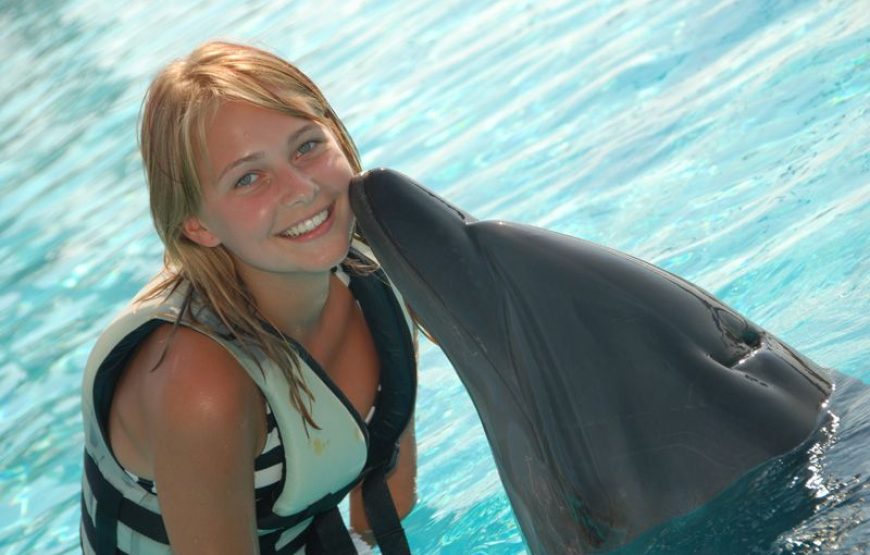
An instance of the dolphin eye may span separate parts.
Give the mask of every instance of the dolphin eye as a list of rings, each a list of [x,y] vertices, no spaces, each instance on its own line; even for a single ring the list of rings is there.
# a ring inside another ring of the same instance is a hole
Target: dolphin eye
[[[747,327],[742,335],[742,339],[745,343],[751,347],[756,348],[761,345],[761,337],[759,333],[755,330]]]

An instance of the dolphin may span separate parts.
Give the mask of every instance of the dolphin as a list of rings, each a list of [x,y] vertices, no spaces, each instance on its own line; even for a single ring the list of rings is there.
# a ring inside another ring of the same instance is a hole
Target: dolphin
[[[499,221],[479,221],[398,172],[379,168],[356,177],[351,186],[351,203],[358,225],[381,265],[455,368],[478,411],[502,481],[528,548],[535,554],[567,554],[611,551],[625,546],[648,530],[699,508],[755,467],[798,448],[819,427],[832,387],[830,374],[697,286],[641,260],[591,242],[526,225]]]

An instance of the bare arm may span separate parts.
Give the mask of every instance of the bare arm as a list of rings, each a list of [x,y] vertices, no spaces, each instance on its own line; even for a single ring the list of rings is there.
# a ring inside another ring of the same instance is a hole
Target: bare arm
[[[253,465],[261,435],[265,432],[263,403],[254,384],[232,356],[214,341],[192,330],[179,329],[161,365],[154,370],[153,391],[149,388],[146,396],[148,407],[154,475],[162,514],[173,552],[180,555],[208,553],[257,555],[258,551],[254,502]]]

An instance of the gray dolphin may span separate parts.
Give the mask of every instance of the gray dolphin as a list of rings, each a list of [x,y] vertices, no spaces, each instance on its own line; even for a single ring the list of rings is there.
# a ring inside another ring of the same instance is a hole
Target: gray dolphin
[[[695,285],[631,256],[576,238],[525,225],[496,221],[479,221],[397,172],[376,169],[354,180],[350,198],[359,225],[381,264],[455,367],[479,414],[503,483],[530,552],[551,555],[607,551],[622,547],[653,527],[698,508],[757,465],[795,449],[815,431],[832,388],[829,374]]]

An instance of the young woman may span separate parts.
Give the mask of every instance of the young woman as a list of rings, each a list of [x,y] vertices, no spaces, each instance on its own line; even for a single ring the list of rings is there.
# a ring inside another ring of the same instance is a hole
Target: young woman
[[[294,66],[260,49],[225,43],[208,43],[163,70],[152,83],[142,110],[141,141],[154,223],[165,246],[165,269],[102,334],[89,358],[82,392],[86,445],[82,501],[82,545],[85,553],[178,554],[355,553],[351,538],[334,506],[349,492],[351,527],[365,535],[371,528],[384,553],[408,551],[399,521],[415,504],[416,459],[412,417],[416,385],[415,331],[407,308],[357,236],[347,194],[350,180],[361,168],[351,137],[316,86]]]

